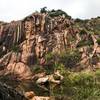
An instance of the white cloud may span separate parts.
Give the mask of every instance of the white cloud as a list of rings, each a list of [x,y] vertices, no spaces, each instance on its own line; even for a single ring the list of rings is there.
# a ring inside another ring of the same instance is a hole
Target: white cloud
[[[43,7],[46,6],[50,9],[61,9],[65,11],[70,15],[75,18],[77,17],[82,18],[88,18],[95,17],[100,15],[100,0],[0,0],[0,20],[9,21],[14,20],[18,20],[19,18],[19,20],[32,13],[36,10],[41,10],[39,9]]]

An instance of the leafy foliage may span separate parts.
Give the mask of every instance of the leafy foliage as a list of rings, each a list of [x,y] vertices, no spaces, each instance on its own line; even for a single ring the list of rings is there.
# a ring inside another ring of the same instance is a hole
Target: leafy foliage
[[[87,46],[88,44],[88,46],[93,45],[93,41],[89,40],[85,41],[86,40],[84,40],[80,41],[77,45],[77,47]]]
[[[87,32],[83,29],[82,29],[79,34],[82,35],[87,34]]]
[[[100,46],[100,38],[99,39],[98,37],[97,42]]]
[[[80,55],[79,51],[75,50],[76,51],[72,51],[66,52],[60,55],[60,62],[62,63],[67,67],[71,68],[76,66],[76,65],[80,60],[81,55]]]
[[[20,52],[20,47],[17,45],[13,45],[11,48],[12,51],[17,53]]]
[[[52,9],[53,10],[47,10],[47,7],[42,7],[44,8],[41,8],[40,12],[43,13],[49,13],[47,14],[51,17],[56,17],[62,15],[60,16],[64,15],[66,18],[71,19],[71,15],[70,17],[67,13],[60,9],[56,10]]]
[[[47,10],[47,7],[42,7],[44,8],[41,8],[40,12],[42,13],[46,13],[47,12],[46,8]]]
[[[66,73],[62,74],[64,75],[64,80],[61,84],[60,86],[54,88],[53,92],[52,90],[53,94],[53,95],[57,96],[62,95],[62,96],[66,96],[70,97],[70,100],[92,100],[90,99],[95,100],[99,100],[100,96],[100,87],[99,89],[100,85],[100,81],[98,77],[100,77],[100,76],[96,76],[98,75],[94,73],[96,72],[76,72],[78,73],[74,72],[68,72],[66,68]],[[57,91],[58,90],[60,91]]]
[[[31,71],[35,74],[39,73],[44,72],[44,68],[43,70],[42,66],[38,65],[33,65],[35,66],[31,67]]]
[[[64,15],[65,17],[70,19],[72,17],[68,15],[67,16],[66,12],[65,12],[59,9],[57,10],[52,9],[54,10],[48,11],[49,16],[52,17],[56,17],[62,15],[60,16]]]

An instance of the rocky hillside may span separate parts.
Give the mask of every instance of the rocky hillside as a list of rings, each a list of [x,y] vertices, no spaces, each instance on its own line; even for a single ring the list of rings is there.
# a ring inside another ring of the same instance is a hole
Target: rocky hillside
[[[88,20],[73,19],[63,11],[61,10],[56,10],[46,11],[45,8],[40,10],[42,11],[40,13],[36,12],[24,18],[23,20],[15,21],[9,22],[11,23],[0,22],[0,76],[5,75],[12,74],[16,76],[16,79],[22,80],[23,79],[33,79],[34,75],[34,74],[31,70],[32,66],[36,65],[37,63],[43,66],[47,65],[46,66],[51,64],[52,67],[52,61],[63,63],[66,68],[75,69],[73,70],[78,71],[86,69],[94,70],[98,68],[100,68],[100,18],[95,18]],[[47,61],[48,59],[49,57],[49,61]],[[52,57],[50,56],[53,55]]]

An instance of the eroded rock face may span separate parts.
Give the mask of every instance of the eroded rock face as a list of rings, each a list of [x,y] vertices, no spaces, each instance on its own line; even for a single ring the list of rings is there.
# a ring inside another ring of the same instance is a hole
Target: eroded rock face
[[[96,35],[94,36],[87,34],[89,33],[84,32],[84,34],[78,34],[80,33],[80,29],[75,27],[74,24],[75,23],[73,19],[69,19],[62,16],[61,15],[53,17],[53,18],[48,15],[48,14],[35,13],[29,16],[20,21],[13,21],[10,23],[5,23],[1,22],[0,25],[0,66],[1,66],[7,69],[11,69],[9,70],[12,74],[13,65],[15,64],[17,66],[14,71],[14,73],[19,74],[20,78],[21,77],[24,75],[25,75],[26,78],[31,75],[31,73],[28,67],[29,67],[35,63],[36,61],[36,59],[43,59],[46,53],[51,52],[56,52],[60,53],[67,50],[68,48],[71,50],[73,50],[79,46],[79,42],[82,41],[87,41],[92,39],[93,40],[95,45],[91,48],[93,49],[91,53],[91,54],[95,55],[93,54],[98,51],[100,47],[99,47],[95,41]],[[88,49],[87,51],[88,46],[86,46],[86,50],[80,51],[82,54],[82,60],[83,61],[79,62],[83,64],[85,62],[84,59],[89,59],[90,55],[86,55],[89,54]],[[25,74],[21,75],[22,73],[27,73]],[[26,71],[27,68],[27,72]]]
[[[52,51],[60,51],[60,46],[64,47],[61,49],[65,49],[65,47],[67,44],[67,40],[66,40],[68,32],[72,29],[65,26],[68,25],[70,26],[72,22],[69,19],[63,18],[63,16],[56,17],[52,19],[52,18],[45,14],[35,13],[27,17],[21,21],[15,22],[14,21],[5,25],[1,25],[0,32],[2,40],[1,43],[2,52],[3,52],[5,47],[5,53],[8,53],[12,48],[12,46],[19,45],[21,50],[22,55],[26,55],[23,53],[28,53],[26,54],[31,55],[33,52],[37,57],[41,57],[43,56],[45,52]]]
[[[27,17],[20,21],[13,21],[10,23],[4,24],[6,23],[1,23],[0,26],[0,51],[1,49],[0,56],[0,63],[1,65],[6,67],[12,74],[13,70],[15,72],[13,73],[20,74],[19,76],[23,76],[21,74],[25,72],[25,76],[27,76],[26,74],[29,73],[31,74],[30,69],[29,71],[28,66],[33,65],[35,62],[36,58],[40,58],[39,59],[43,58],[46,53],[49,52],[60,52],[63,50],[65,50],[67,43],[68,42],[66,38],[67,38],[68,29],[64,26],[72,24],[70,23],[72,22],[68,19],[63,18],[63,16],[56,17],[53,19],[46,14],[35,13]],[[16,65],[16,67],[13,66]],[[27,69],[27,73],[26,72]]]
[[[6,74],[10,73],[14,73],[12,74],[15,75],[17,79],[21,79],[19,80],[24,79],[31,79],[32,78],[32,74],[30,70],[29,66],[28,66],[23,63],[20,62],[16,63],[17,62],[8,64],[6,72],[8,73]]]

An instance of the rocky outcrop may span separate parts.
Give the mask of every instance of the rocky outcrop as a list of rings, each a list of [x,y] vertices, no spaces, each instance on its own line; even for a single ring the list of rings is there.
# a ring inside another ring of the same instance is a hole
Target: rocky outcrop
[[[32,74],[29,67],[35,64],[36,60],[39,59],[41,64],[42,63],[46,61],[42,58],[49,52],[53,52],[61,53],[70,49],[71,50],[73,50],[78,49],[82,56],[81,55],[81,60],[79,63],[79,65],[85,64],[86,66],[87,67],[95,65],[90,62],[90,61],[94,56],[95,55],[99,55],[98,51],[100,47],[96,41],[99,36],[95,34],[93,35],[92,35],[87,31],[79,27],[78,28],[79,23],[77,21],[70,18],[67,18],[64,14],[51,17],[50,14],[46,13],[34,13],[29,16],[25,17],[23,20],[17,21],[13,21],[10,23],[8,23],[0,22],[0,69],[4,70],[0,73],[1,75],[5,73],[13,73],[18,76],[18,78],[26,79],[30,79],[32,76]],[[91,49],[89,52],[90,47],[89,47],[91,44]],[[99,61],[94,64],[97,65]]]
[[[20,21],[13,21],[10,23],[1,23],[0,26],[0,47],[1,51],[0,56],[0,63],[1,67],[6,67],[7,70],[12,73],[13,72],[17,74],[20,74],[24,72],[29,74],[27,75],[30,76],[31,74],[31,73],[27,67],[33,65],[36,61],[36,59],[40,59],[44,57],[44,55],[48,52],[61,52],[61,51],[66,49],[67,41],[68,43],[67,38],[68,30],[65,25],[70,26],[72,22],[68,19],[64,18],[64,16],[62,16],[56,17],[52,19],[51,17],[46,14],[36,13],[33,14],[27,17]],[[20,69],[20,72],[17,70]],[[71,28],[70,29],[71,31]],[[13,68],[10,68],[11,67]]]

